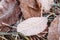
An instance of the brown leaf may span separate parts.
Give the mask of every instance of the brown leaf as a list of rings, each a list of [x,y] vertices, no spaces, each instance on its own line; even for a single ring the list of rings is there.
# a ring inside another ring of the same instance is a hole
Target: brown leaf
[[[21,5],[20,3],[21,10],[25,19],[33,17],[37,17],[41,16],[41,3],[39,6],[38,3],[36,0],[20,0]]]
[[[51,24],[49,28],[48,36],[48,40],[59,40],[58,35],[58,29],[59,17],[56,17]]]
[[[19,19],[18,17],[19,17],[19,14],[20,14],[20,8],[19,5],[18,6],[16,0],[0,0],[3,1],[2,3],[4,4],[0,4],[0,12],[2,12],[0,16],[0,22],[3,22],[9,24],[9,25],[15,24]],[[2,6],[2,8],[1,7]],[[1,3],[1,2],[0,2]],[[2,10],[2,11],[1,11]]]

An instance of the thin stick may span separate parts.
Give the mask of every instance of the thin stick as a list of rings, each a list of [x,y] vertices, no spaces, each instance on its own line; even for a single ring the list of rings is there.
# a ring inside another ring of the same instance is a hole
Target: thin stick
[[[10,27],[16,29],[18,27],[12,26],[11,26],[3,22],[2,23],[2,24]]]
[[[48,12],[50,13],[47,17],[47,18],[52,15],[56,16],[58,16],[54,14],[56,13]]]
[[[5,37],[1,36],[0,36],[2,39],[7,40]]]
[[[44,15],[42,14],[43,12],[43,6],[41,9],[41,17]]]

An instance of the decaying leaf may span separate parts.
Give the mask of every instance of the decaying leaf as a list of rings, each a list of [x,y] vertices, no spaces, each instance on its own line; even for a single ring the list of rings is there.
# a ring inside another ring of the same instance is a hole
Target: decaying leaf
[[[33,17],[39,17],[41,14],[40,15],[41,11],[41,3],[40,6],[38,4],[36,0],[20,0],[21,5],[20,3],[21,10],[25,19]]]
[[[58,33],[58,27],[59,21],[59,17],[56,17],[51,24],[49,28],[48,35],[48,40],[59,40]]]
[[[9,24],[9,25],[14,24],[17,22],[20,12],[20,8],[18,4],[17,6],[17,1],[15,0],[1,0],[0,5],[0,23],[3,22]]]

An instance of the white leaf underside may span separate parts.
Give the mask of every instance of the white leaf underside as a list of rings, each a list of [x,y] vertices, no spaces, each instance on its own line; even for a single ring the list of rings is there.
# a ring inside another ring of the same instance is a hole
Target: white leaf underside
[[[21,32],[23,34],[27,36],[35,35],[39,34],[39,33],[44,31],[46,29],[47,25],[47,18],[45,17],[32,17],[34,18],[30,18],[24,21],[19,24],[18,24],[17,28],[17,32]]]

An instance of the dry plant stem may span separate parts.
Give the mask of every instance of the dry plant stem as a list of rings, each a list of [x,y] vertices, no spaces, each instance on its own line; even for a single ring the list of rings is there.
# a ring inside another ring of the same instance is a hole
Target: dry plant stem
[[[5,37],[1,36],[0,36],[2,39],[3,40],[7,40]]]
[[[16,29],[18,27],[8,25],[8,24],[2,22],[2,24],[10,27]]]

